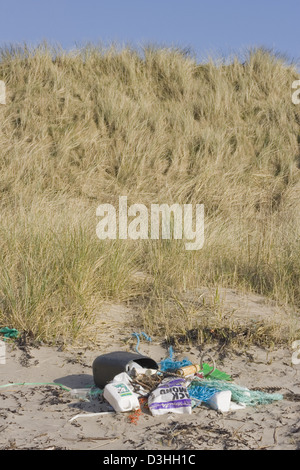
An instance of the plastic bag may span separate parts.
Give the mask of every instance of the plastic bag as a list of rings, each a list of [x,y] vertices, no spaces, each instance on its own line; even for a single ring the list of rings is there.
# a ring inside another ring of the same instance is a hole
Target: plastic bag
[[[192,414],[192,402],[188,392],[185,380],[180,378],[168,378],[163,380],[157,388],[149,394],[148,405],[153,416],[162,415],[171,412],[181,414]]]

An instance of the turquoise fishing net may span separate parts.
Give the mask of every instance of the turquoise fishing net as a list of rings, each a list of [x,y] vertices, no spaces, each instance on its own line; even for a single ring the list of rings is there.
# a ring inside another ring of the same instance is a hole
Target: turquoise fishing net
[[[237,403],[244,404],[247,406],[252,406],[272,403],[279,400],[283,399],[283,395],[276,393],[268,393],[256,390],[250,390],[247,388],[227,381],[208,379],[198,379],[192,381],[188,388],[189,395],[195,399],[201,401],[206,401],[205,399],[208,394],[208,389],[212,390],[213,394],[220,391],[230,390],[232,395],[231,400]]]

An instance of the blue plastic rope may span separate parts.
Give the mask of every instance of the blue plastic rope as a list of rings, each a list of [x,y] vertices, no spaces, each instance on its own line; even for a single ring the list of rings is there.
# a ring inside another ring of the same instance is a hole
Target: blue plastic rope
[[[139,353],[140,353],[138,349],[140,344],[140,335],[144,336],[146,340],[150,342],[152,341],[150,336],[149,336],[144,332],[140,332],[142,333],[132,333],[132,336],[135,336],[137,339],[136,352]]]
[[[174,361],[173,358],[173,349],[171,345],[169,348],[169,358],[163,359],[160,363],[160,370],[165,371],[169,371],[178,369],[182,367],[187,366],[192,364],[193,363],[186,358],[181,361]]]

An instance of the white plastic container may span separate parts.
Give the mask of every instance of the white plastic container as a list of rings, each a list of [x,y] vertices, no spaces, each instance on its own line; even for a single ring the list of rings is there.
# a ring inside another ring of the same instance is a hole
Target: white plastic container
[[[209,405],[212,409],[223,412],[227,412],[230,410],[231,398],[231,391],[227,390],[225,391],[221,391],[216,393],[207,401],[207,405]]]
[[[104,397],[114,409],[117,412],[125,412],[139,409],[140,407],[139,401],[137,395],[132,392],[127,384],[123,382],[111,382],[105,386],[103,395]]]

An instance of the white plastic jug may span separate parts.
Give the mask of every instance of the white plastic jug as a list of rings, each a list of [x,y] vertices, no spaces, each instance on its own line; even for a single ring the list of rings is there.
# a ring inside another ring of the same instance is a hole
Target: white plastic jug
[[[140,409],[139,401],[137,395],[132,392],[126,383],[122,382],[111,382],[105,386],[103,395],[104,397],[114,409],[117,412],[123,412]]]

